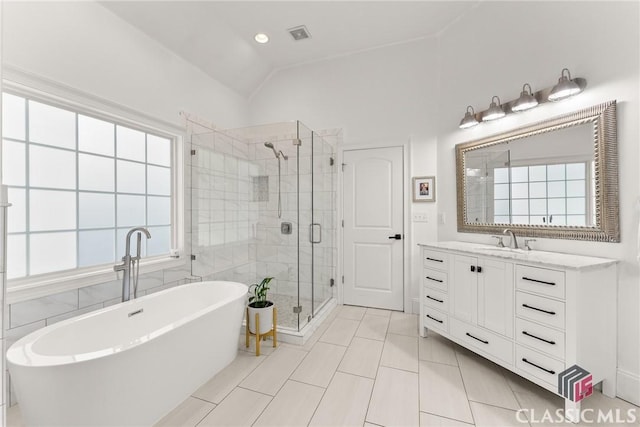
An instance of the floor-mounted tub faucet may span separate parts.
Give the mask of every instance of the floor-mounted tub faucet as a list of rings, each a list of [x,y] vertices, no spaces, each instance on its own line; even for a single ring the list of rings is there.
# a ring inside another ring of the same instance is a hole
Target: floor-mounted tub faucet
[[[510,235],[510,240],[509,247],[511,248],[518,249],[518,243],[516,237],[516,236],[512,230],[507,228],[503,232],[504,235]]]
[[[147,239],[152,238],[150,233],[145,227],[137,227],[130,229],[126,236],[126,243],[125,254],[122,259],[123,263],[114,266],[114,271],[123,271],[122,302],[130,300],[131,294],[131,277],[133,273],[133,294],[134,300],[137,296],[137,287],[138,281],[139,263],[141,256],[141,232],[146,235]],[[137,249],[136,256],[132,258],[130,251],[130,244],[131,236],[137,232]]]

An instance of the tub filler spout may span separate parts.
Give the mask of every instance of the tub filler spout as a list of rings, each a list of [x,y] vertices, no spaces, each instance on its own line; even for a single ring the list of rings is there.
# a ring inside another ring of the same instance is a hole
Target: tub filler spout
[[[141,233],[144,233],[147,239],[152,238],[150,233],[145,227],[137,227],[130,229],[126,236],[126,243],[125,254],[122,259],[123,263],[114,266],[114,272],[123,271],[122,302],[130,300],[131,296],[131,289],[132,275],[133,277],[133,299],[137,298],[137,290],[139,267],[139,262],[141,258]],[[132,258],[130,244],[131,236],[137,232],[137,249],[136,256]]]

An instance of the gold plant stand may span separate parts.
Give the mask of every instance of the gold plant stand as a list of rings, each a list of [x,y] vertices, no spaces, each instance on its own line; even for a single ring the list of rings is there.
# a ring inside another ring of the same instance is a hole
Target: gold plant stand
[[[259,313],[255,313],[255,330],[257,331],[255,334],[250,332],[249,327],[249,311],[247,306],[246,311],[246,344],[247,349],[250,345],[250,336],[252,335],[256,336],[256,356],[260,356],[260,346],[261,340],[266,340],[266,337],[271,336],[273,339],[273,347],[275,348],[277,345],[277,336],[276,332],[277,318],[277,309],[275,306],[273,309],[273,322],[271,330],[263,334],[259,334],[260,328],[259,317]]]

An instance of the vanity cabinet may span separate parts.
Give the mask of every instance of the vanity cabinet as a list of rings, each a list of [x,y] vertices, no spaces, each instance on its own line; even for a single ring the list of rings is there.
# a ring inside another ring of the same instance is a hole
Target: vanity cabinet
[[[614,398],[616,383],[616,308],[617,276],[615,260],[538,251],[527,252],[461,242],[440,242],[423,245],[423,284],[421,291],[420,335],[425,338],[426,330],[430,329],[531,381],[553,392],[558,392],[558,374],[576,364],[593,375],[593,385],[603,381],[603,394]],[[579,408],[579,404],[566,400],[569,418]]]

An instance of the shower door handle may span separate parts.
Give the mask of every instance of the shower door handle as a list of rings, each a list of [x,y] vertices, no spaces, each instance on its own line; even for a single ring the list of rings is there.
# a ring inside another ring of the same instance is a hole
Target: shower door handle
[[[309,227],[309,241],[313,244],[321,243],[321,224],[319,223],[311,223]],[[315,227],[317,227],[318,232],[317,236],[319,237],[316,241],[315,239]]]

